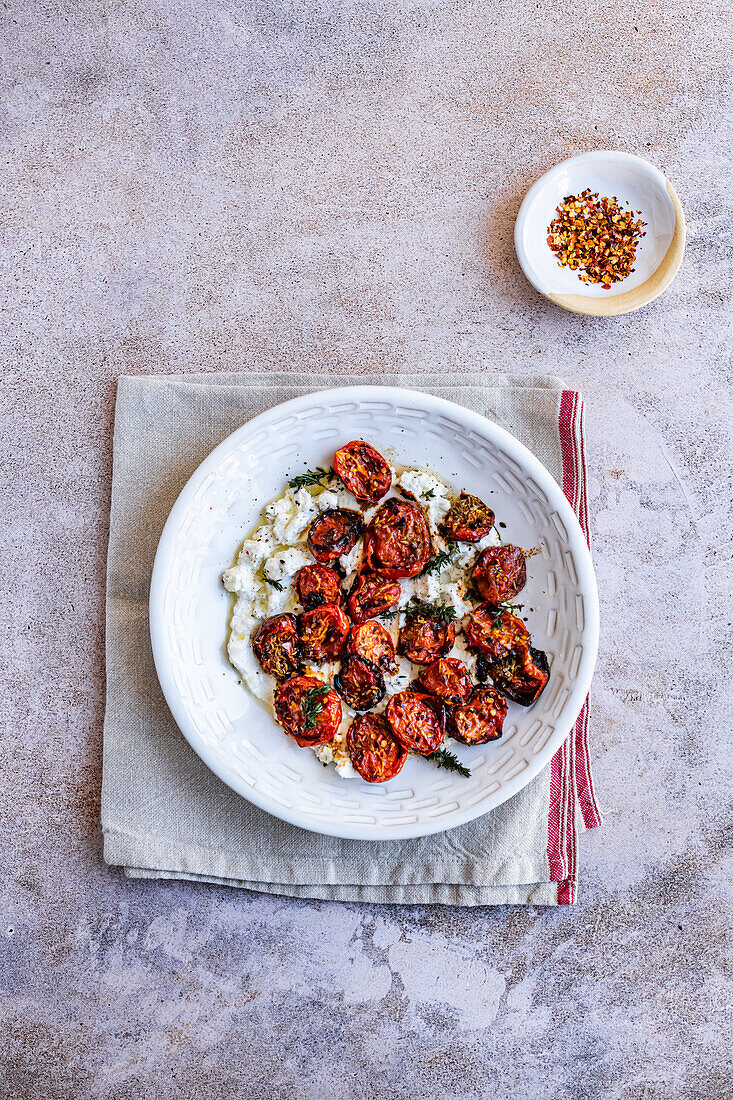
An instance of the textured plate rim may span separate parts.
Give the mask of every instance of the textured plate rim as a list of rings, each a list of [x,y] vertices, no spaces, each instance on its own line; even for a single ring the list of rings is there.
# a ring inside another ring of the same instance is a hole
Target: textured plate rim
[[[480,414],[451,401],[418,390],[376,386],[347,386],[314,391],[275,405],[238,428],[212,450],[187,481],[172,508],[160,538],[152,570],[149,603],[149,621],[152,650],[158,680],[174,720],[190,746],[217,777],[245,799],[279,819],[312,832],[344,838],[380,841],[415,838],[442,832],[483,816],[523,789],[548,764],[572,730],[588,694],[597,657],[599,634],[599,609],[597,589],[589,548],[576,516],[558,484],[532,452],[507,430]],[[274,805],[266,795],[251,787],[200,739],[181,704],[167,658],[163,609],[165,562],[175,543],[179,522],[218,456],[236,447],[242,438],[268,426],[269,421],[300,412],[315,401],[349,400],[359,402],[386,400],[408,404],[418,398],[426,411],[461,418],[465,425],[503,448],[525,468],[545,492],[565,523],[578,571],[577,589],[585,599],[587,641],[569,697],[564,705],[552,736],[521,773],[503,784],[490,799],[491,805],[477,812],[469,806],[452,813],[450,822],[378,826],[349,823],[319,825],[303,818],[297,811]]]

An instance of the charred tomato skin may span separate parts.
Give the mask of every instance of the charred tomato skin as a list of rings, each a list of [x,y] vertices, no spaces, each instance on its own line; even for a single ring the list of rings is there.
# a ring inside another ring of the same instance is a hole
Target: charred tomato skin
[[[348,730],[346,739],[347,747],[352,764],[361,777],[368,782],[384,782],[396,776],[402,768],[408,755],[406,750],[394,736],[386,719],[381,715],[366,714],[357,717]]]
[[[484,685],[489,678],[489,666],[487,661],[483,654],[477,650],[475,651],[476,659],[474,674],[479,685]]]
[[[327,687],[318,677],[305,675],[292,678],[279,686],[275,693],[275,713],[277,721],[288,734],[293,737],[301,747],[310,747],[328,743],[336,735],[342,719],[342,710],[341,701],[335,691],[330,690],[317,698],[321,708],[312,727],[306,730],[303,704],[308,689]]]
[[[301,670],[302,657],[295,615],[283,613],[265,619],[260,625],[253,636],[252,645],[255,654],[264,671],[281,681],[296,675]]]
[[[399,633],[397,648],[397,652],[415,663],[427,665],[444,656],[451,650],[455,641],[455,623],[417,615],[409,617]]]
[[[380,453],[370,445],[360,440],[353,440],[337,450],[334,455],[333,466],[336,473],[349,491],[363,504],[374,505],[389,491],[392,481],[392,475],[389,465]]]
[[[509,654],[525,649],[529,646],[530,638],[529,632],[522,620],[508,611],[498,611],[487,604],[483,604],[471,612],[463,629],[468,645],[480,652],[489,663],[500,660]]]
[[[458,500],[453,503],[443,522],[442,529],[445,536],[452,540],[472,543],[478,541],[487,535],[494,526],[495,514],[479,497],[462,492]]]
[[[335,604],[339,605],[343,603],[344,595],[341,585],[341,579],[334,569],[326,565],[317,563],[302,567],[298,572],[296,579],[296,589],[301,603],[306,611],[327,604]]]
[[[346,656],[343,660],[339,671],[334,679],[334,686],[349,707],[358,712],[364,712],[370,710],[380,702],[386,691],[384,678],[380,670],[372,663],[358,656]]]
[[[386,501],[372,518],[367,528],[364,545],[365,562],[372,571],[388,578],[412,578],[422,571],[430,557],[432,548],[429,529],[423,512],[419,506],[408,501],[401,501],[393,498]]]
[[[529,652],[533,662],[539,670],[547,674],[549,681],[550,671],[549,659],[546,652],[530,645]]]
[[[383,674],[390,675],[394,674],[397,670],[394,644],[391,636],[384,626],[372,619],[352,627],[347,641],[346,650],[348,654],[360,657],[377,666]]]
[[[364,523],[361,513],[352,509],[337,508],[324,511],[314,520],[309,529],[307,540],[309,548],[317,563],[329,565],[344,554],[349,553],[364,532]]]
[[[403,691],[392,696],[387,706],[385,714],[394,736],[405,749],[414,751],[422,755],[429,755],[440,747],[445,737],[445,716],[444,711],[438,700],[426,694],[410,691]]]
[[[526,707],[533,705],[545,689],[550,679],[550,669],[546,653],[529,645],[525,650],[509,655],[500,661],[490,664],[489,672],[495,688],[512,701]]]
[[[314,661],[337,660],[343,652],[351,625],[348,618],[342,608],[335,604],[326,604],[301,613],[296,619],[301,651],[304,659]]]
[[[360,571],[348,596],[347,605],[349,613],[354,623],[359,624],[386,612],[398,603],[401,595],[401,588],[398,581],[366,571]]]
[[[459,706],[468,702],[473,692],[473,686],[467,671],[462,661],[456,658],[439,658],[433,662],[419,674],[418,679],[424,690],[440,699],[445,704],[450,707]]]
[[[484,600],[495,606],[514,598],[526,584],[526,560],[523,550],[519,547],[511,545],[486,547],[478,556],[472,569],[471,578],[474,587]]]
[[[469,745],[483,744],[497,739],[502,736],[503,723],[507,713],[507,703],[499,692],[489,687],[476,688],[469,700],[465,703],[452,709],[448,718],[448,727],[450,736],[462,743]]]

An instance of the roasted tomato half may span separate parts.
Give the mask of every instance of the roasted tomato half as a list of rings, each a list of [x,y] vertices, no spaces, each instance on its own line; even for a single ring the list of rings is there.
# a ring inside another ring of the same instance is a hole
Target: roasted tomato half
[[[549,663],[545,652],[530,646],[525,649],[509,655],[489,665],[489,673],[496,688],[509,699],[525,707],[531,706],[540,696],[549,682],[550,674]]]
[[[300,569],[296,578],[296,589],[301,603],[307,611],[325,604],[333,604],[340,605],[343,601],[344,595],[342,590],[340,576],[329,566],[319,564],[305,566]]]
[[[275,695],[275,711],[277,722],[302,746],[313,746],[323,744],[333,739],[339,728],[342,718],[342,707],[338,694],[315,676],[299,676],[288,680],[277,688]]]
[[[494,525],[495,513],[481,499],[473,495],[462,492],[459,498],[451,507],[443,522],[443,532],[447,538],[470,543],[477,542],[488,534]]]
[[[456,658],[439,658],[421,672],[418,678],[424,690],[436,696],[449,706],[458,706],[467,702],[473,693],[473,685],[462,661]]]
[[[488,687],[482,687],[475,690],[470,700],[452,710],[448,719],[449,734],[457,740],[468,745],[482,744],[499,738],[502,734],[503,722],[507,713],[507,702],[498,692]]]
[[[346,487],[361,504],[375,505],[389,491],[392,481],[392,475],[389,465],[379,452],[363,441],[351,441],[335,452],[333,464],[334,469]]]
[[[526,584],[526,565],[524,553],[520,547],[505,545],[488,547],[480,553],[474,564],[471,575],[473,586],[482,598],[493,605],[498,605],[512,599]]]
[[[361,712],[370,710],[380,702],[385,693],[385,683],[382,673],[374,664],[357,656],[346,656],[342,662],[340,670],[334,679],[334,686],[345,701],[353,710]]]
[[[464,634],[470,646],[476,649],[490,662],[499,660],[508,655],[528,648],[530,639],[529,633],[524,623],[509,611],[498,611],[487,605],[480,605],[470,615],[464,627]]]
[[[303,612],[297,619],[297,626],[303,658],[313,661],[336,660],[343,652],[350,628],[350,622],[342,608],[334,604],[328,604]]]
[[[359,624],[384,613],[393,607],[400,600],[401,590],[399,582],[374,573],[360,572],[355,581],[348,598],[347,604],[350,616],[355,623]]]
[[[399,633],[397,648],[397,652],[415,663],[428,665],[449,652],[455,641],[455,624],[450,622],[417,614],[409,617]]]
[[[385,502],[373,517],[367,528],[364,546],[365,561],[371,570],[390,578],[413,577],[422,571],[431,554],[431,543],[428,525],[422,510],[415,504],[393,498]]]
[[[368,782],[384,782],[394,777],[401,769],[407,757],[407,752],[394,736],[384,716],[367,714],[357,717],[348,730],[346,741],[350,758],[355,769]]]
[[[295,615],[285,613],[270,617],[259,626],[252,639],[252,646],[258,660],[265,672],[280,680],[284,680],[298,673],[301,668],[301,652]]]
[[[312,523],[307,537],[308,545],[316,561],[322,564],[329,564],[350,551],[364,531],[363,517],[357,510],[337,508],[326,510]]]
[[[445,716],[440,702],[427,695],[411,691],[404,691],[391,696],[385,712],[387,720],[395,737],[405,749],[412,750],[422,755],[428,755],[436,750],[445,738]]]
[[[348,637],[346,648],[348,654],[360,657],[378,667],[383,674],[391,675],[397,671],[394,643],[391,636],[384,626],[371,619],[361,624],[353,626]]]

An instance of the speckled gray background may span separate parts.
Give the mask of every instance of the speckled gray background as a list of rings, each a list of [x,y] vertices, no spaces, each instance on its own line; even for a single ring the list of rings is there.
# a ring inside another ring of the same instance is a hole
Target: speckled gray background
[[[730,492],[731,196],[731,23],[728,3],[466,1],[282,2],[8,0],[2,6],[2,434],[2,781],[2,1097],[54,1100],[268,1097],[321,1100],[527,1098],[531,1100],[715,1100],[731,1096],[728,824],[723,805],[730,778]],[[189,885],[129,882],[102,864],[98,817],[104,679],[103,606],[114,380],[120,373],[244,369],[249,365],[283,367],[306,377],[335,366],[374,380],[386,366],[560,371],[586,394],[595,552],[603,610],[602,650],[595,688],[596,776],[607,817],[604,829],[582,838],[580,901],[573,910],[399,909],[305,903]],[[636,315],[602,321],[569,316],[537,297],[516,268],[510,233],[520,197],[534,177],[561,158],[602,144],[645,154],[670,175],[688,215],[689,244],[682,272],[665,296]]]

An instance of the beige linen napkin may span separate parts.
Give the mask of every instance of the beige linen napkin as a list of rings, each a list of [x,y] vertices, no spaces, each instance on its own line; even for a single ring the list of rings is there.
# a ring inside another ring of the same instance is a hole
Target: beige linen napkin
[[[149,639],[148,616],[149,581],[158,540],[173,503],[189,477],[213,448],[243,423],[276,404],[314,389],[353,384],[354,376],[318,375],[317,384],[305,385],[289,372],[120,378],[117,397],[107,590],[107,700],[104,731],[102,814],[105,860],[135,877],[191,879],[301,897],[374,902],[474,905],[510,903],[562,904],[574,901],[577,875],[575,808],[579,804],[586,827],[600,823],[592,788],[587,747],[587,708],[554,762],[511,800],[475,821],[441,834],[407,841],[371,842],[340,839],[305,831],[276,819],[231,791],[198,758],[175,725],[156,679]],[[487,415],[526,443],[563,487],[583,521],[585,500],[581,401],[556,378],[444,373],[384,374],[378,382],[431,392]]]

